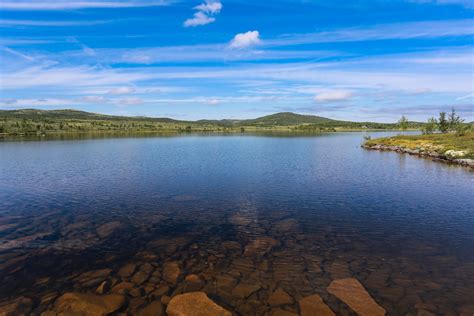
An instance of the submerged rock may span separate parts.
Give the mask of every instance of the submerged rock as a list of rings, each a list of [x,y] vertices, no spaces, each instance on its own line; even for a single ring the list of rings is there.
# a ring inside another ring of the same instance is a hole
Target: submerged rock
[[[349,306],[356,313],[361,316],[384,316],[386,312],[380,305],[379,306],[358,280],[353,278],[349,278],[345,279],[333,280],[327,289],[328,292],[335,296]]]
[[[94,286],[98,285],[104,281],[110,274],[112,270],[110,269],[101,269],[99,270],[95,270],[86,272],[81,274],[81,275],[74,279],[75,281],[79,283],[83,286]]]
[[[301,316],[311,316],[315,315],[322,316],[335,316],[335,313],[330,309],[328,305],[327,306],[319,295],[315,294],[310,296],[305,297],[299,300],[299,304],[300,308]]]
[[[127,278],[131,276],[135,271],[136,269],[136,265],[132,263],[131,263],[124,266],[118,271],[117,275],[121,277],[122,278]]]
[[[132,289],[134,288],[135,284],[130,282],[121,282],[113,287],[111,290],[112,293],[116,293],[121,294],[127,293]]]
[[[169,316],[231,316],[232,314],[228,311],[215,303],[210,299],[207,296],[204,292],[192,292],[189,293],[178,295],[172,298],[168,303],[166,311]]]
[[[167,282],[171,284],[172,284],[176,283],[177,279],[181,272],[179,266],[177,262],[168,262],[164,264],[163,269],[163,279]]]
[[[96,232],[99,236],[101,238],[106,238],[117,230],[122,227],[122,223],[118,221],[113,221],[108,223],[107,223],[97,227]]]
[[[150,275],[150,273],[140,270],[139,271],[135,273],[131,279],[131,282],[136,283],[134,284],[140,285],[144,283],[149,277]]]
[[[253,284],[239,283],[232,291],[232,295],[241,298],[246,298],[256,291],[260,289],[261,288],[260,285]]]
[[[268,252],[274,247],[280,244],[279,241],[273,238],[269,237],[259,237],[248,244],[245,248],[244,252],[244,256],[264,255],[264,254]]]
[[[293,299],[287,292],[280,288],[279,288],[271,294],[267,302],[272,306],[277,306],[291,304],[295,301]]]
[[[153,302],[149,304],[138,312],[138,316],[159,316],[164,315],[164,313],[163,304],[159,301],[153,301]]]
[[[54,311],[67,314],[95,316],[104,315],[108,315],[120,309],[125,304],[125,298],[121,295],[112,294],[103,296],[87,293],[88,294],[78,293],[66,293],[57,299],[55,303]]]
[[[284,310],[280,308],[276,308],[278,309],[273,309],[270,314],[272,316],[298,316],[298,314]],[[316,316],[318,315],[313,315]]]
[[[0,303],[0,316],[5,316],[28,315],[30,312],[32,308],[33,302],[30,298],[22,297],[17,298],[17,299],[10,301]]]

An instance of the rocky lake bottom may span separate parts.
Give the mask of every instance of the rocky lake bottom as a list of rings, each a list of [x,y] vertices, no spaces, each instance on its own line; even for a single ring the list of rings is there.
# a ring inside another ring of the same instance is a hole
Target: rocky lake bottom
[[[410,157],[400,158],[392,153],[366,152],[360,149],[360,139],[347,134],[341,141],[351,145],[350,150],[337,154],[350,156],[351,166],[339,165],[319,166],[313,157],[293,155],[296,162],[282,169],[282,156],[295,140],[290,139],[275,152],[275,144],[258,138],[255,145],[263,152],[270,151],[275,158],[257,166],[252,164],[235,166],[235,151],[231,159],[209,157],[196,163],[188,143],[169,148],[169,140],[162,145],[148,139],[145,147],[156,146],[168,156],[189,157],[178,163],[142,152],[139,159],[113,150],[119,143],[112,143],[112,161],[84,164],[82,170],[77,169],[84,156],[65,165],[47,160],[44,153],[66,162],[71,152],[63,152],[77,143],[30,144],[36,162],[44,162],[43,168],[36,169],[26,163],[17,169],[19,144],[9,144],[10,155],[0,155],[0,272],[0,315],[297,315],[474,315],[474,265],[472,223],[472,175],[464,170]],[[324,139],[305,139],[303,145],[324,145]],[[98,154],[104,149],[104,143],[90,141]],[[420,180],[409,176],[423,168],[425,177]],[[361,169],[357,155],[361,155],[369,165]],[[151,161],[159,161],[168,168],[158,170]],[[202,145],[210,147],[216,139],[207,138]],[[240,143],[242,138],[218,139]],[[130,160],[135,160],[137,168],[128,168]],[[236,161],[251,157],[250,153]]]

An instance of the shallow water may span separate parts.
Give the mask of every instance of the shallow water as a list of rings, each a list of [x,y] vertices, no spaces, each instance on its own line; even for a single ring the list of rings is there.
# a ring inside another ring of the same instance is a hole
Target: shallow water
[[[278,308],[297,313],[299,298],[318,293],[337,314],[352,315],[352,310],[325,290],[332,280],[350,277],[356,277],[389,315],[414,315],[425,312],[443,315],[474,314],[474,174],[467,169],[396,153],[369,151],[360,148],[363,133],[340,133],[289,137],[252,135],[191,135],[168,137],[124,138],[11,142],[0,142],[0,301],[10,301],[21,296],[32,298],[32,314],[50,309],[55,299],[64,292],[93,292],[105,280],[108,286],[105,292],[111,292],[114,285],[134,278],[118,276],[118,269],[130,263],[136,264],[136,270],[145,271],[146,280],[135,286],[121,310],[132,314],[152,300],[193,290],[203,290],[217,303],[238,315],[262,315],[276,309],[266,301],[276,288],[283,288],[294,301]],[[166,280],[163,264],[170,261],[178,263],[180,274],[176,281]],[[255,290],[244,297],[232,291],[238,282],[257,285]],[[190,274],[197,274],[203,281],[192,285],[183,279]],[[373,138],[389,133],[371,133]]]

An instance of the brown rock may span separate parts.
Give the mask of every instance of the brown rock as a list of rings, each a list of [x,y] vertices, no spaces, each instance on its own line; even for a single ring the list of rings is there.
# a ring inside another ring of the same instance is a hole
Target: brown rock
[[[275,308],[277,309],[272,309],[271,313],[269,314],[272,316],[298,316],[298,314],[284,310],[280,308]],[[318,315],[313,315],[316,316],[320,316]]]
[[[260,289],[261,288],[260,285],[253,284],[239,283],[232,291],[232,295],[241,298],[246,298],[252,294],[254,292]]]
[[[96,232],[99,236],[101,238],[105,238],[112,234],[113,233],[121,227],[122,227],[122,223],[121,223],[118,221],[114,221],[107,223],[97,227]]]
[[[277,306],[291,304],[295,301],[293,299],[287,292],[280,288],[279,288],[271,294],[267,302],[272,306]]]
[[[311,316],[315,315],[322,316],[335,316],[335,313],[327,306],[319,295],[315,294],[310,296],[305,297],[299,300],[299,304],[301,316]]]
[[[159,301],[153,301],[153,302],[149,304],[138,312],[138,316],[160,316],[164,315],[164,311],[162,303]]]
[[[101,269],[99,270],[95,270],[86,272],[81,274],[81,275],[74,279],[75,281],[79,283],[83,286],[94,286],[98,285],[104,281],[110,274],[112,270],[110,269]]]
[[[112,293],[116,293],[121,294],[127,293],[135,286],[133,283],[129,282],[121,282],[113,287],[111,290]]]
[[[149,263],[144,263],[144,264],[140,266],[140,270],[145,271],[143,272],[151,273],[154,269],[154,267]]]
[[[229,275],[225,274],[221,275],[216,276],[216,285],[218,289],[225,290],[229,290],[229,291],[237,284],[237,280],[233,277]]]
[[[130,300],[128,304],[128,309],[132,311],[132,314],[135,314],[136,310],[142,306],[147,302],[145,298],[143,297],[135,297]]]
[[[172,284],[176,283],[177,279],[180,274],[180,270],[179,266],[177,262],[168,262],[164,264],[163,269],[163,279],[167,282],[171,284]]]
[[[275,239],[270,237],[259,237],[248,244],[245,248],[244,252],[244,256],[264,255],[266,253],[270,251],[271,249],[279,244],[278,240]]]
[[[379,305],[374,300],[359,281],[353,278],[349,278],[345,279],[333,280],[327,289],[328,292],[335,296],[349,306],[356,313],[361,316],[385,316],[386,311]]]
[[[108,315],[116,311],[122,307],[125,302],[125,298],[121,295],[114,294],[101,296],[93,294],[73,293],[67,293],[56,299],[54,310],[59,313],[67,313],[77,315],[91,316]]]
[[[170,289],[167,285],[165,285],[158,287],[154,292],[153,290],[152,295],[155,297],[160,297],[169,293]]]
[[[136,269],[136,265],[132,263],[131,263],[122,267],[117,274],[119,276],[122,278],[127,278],[131,276],[135,271]]]
[[[132,288],[134,289],[130,290],[129,295],[133,297],[139,297],[143,295],[144,294],[144,290],[141,288]]]
[[[415,315],[420,316],[435,316],[435,314],[429,311],[423,309],[419,309],[418,311],[417,309],[417,314]]]
[[[276,223],[275,222],[274,229],[279,233],[295,232],[299,229],[299,225],[297,220],[295,219],[287,219],[285,220],[280,221]]]
[[[238,242],[232,241],[226,241],[222,243],[222,247],[223,246],[229,251],[241,251],[241,246]]]
[[[165,295],[163,295],[160,300],[164,305],[168,305],[171,299],[169,296]]]
[[[204,282],[200,279],[198,275],[194,274],[193,274],[186,276],[185,281],[184,292],[191,292],[198,291],[204,286]]]
[[[33,304],[33,301],[29,298],[24,297],[20,297],[16,299],[11,301],[3,302],[1,303],[0,308],[0,315],[3,316],[29,315],[30,312]]]
[[[149,273],[141,270],[137,272],[136,272],[131,279],[131,282],[136,283],[134,284],[140,285],[146,281],[149,277]]]
[[[207,297],[207,295],[203,292],[193,292],[189,293],[178,295],[172,298],[167,307],[166,311],[169,316],[232,316],[231,313],[215,303]]]
[[[194,274],[193,274],[186,276],[185,281],[193,283],[197,283],[201,281],[198,275]]]
[[[335,262],[328,266],[325,270],[330,273],[331,279],[335,280],[336,279],[350,278],[352,275],[349,269],[347,264],[343,262]]]

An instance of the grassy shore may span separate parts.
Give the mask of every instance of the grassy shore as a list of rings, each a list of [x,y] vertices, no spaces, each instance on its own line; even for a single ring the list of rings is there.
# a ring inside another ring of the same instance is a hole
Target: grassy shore
[[[471,131],[461,136],[455,135],[454,133],[440,134],[416,135],[402,135],[391,137],[374,139],[367,141],[364,145],[364,147],[374,149],[391,150],[400,149],[409,153],[431,153],[440,155],[442,157],[460,159],[474,159],[474,132]]]

